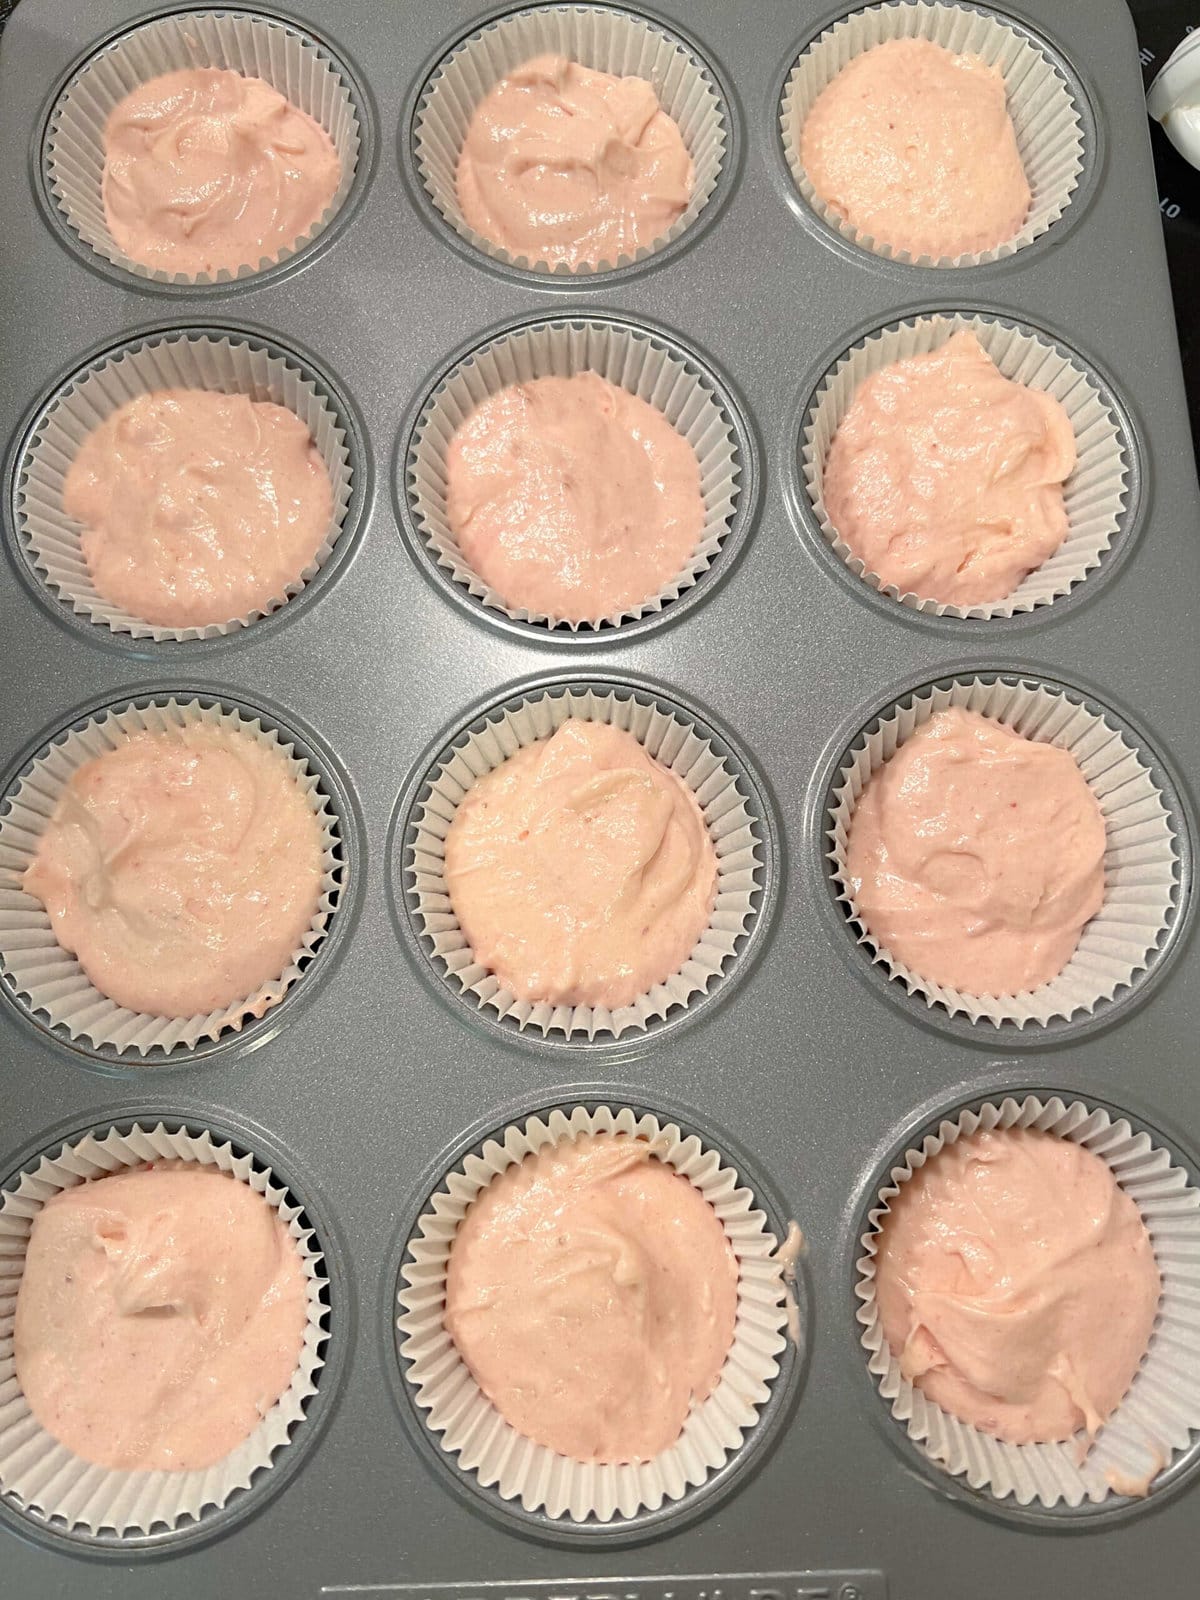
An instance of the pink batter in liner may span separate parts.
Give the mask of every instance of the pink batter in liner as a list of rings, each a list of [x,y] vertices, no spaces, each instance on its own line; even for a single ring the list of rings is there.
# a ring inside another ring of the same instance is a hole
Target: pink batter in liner
[[[323,879],[321,829],[281,752],[241,732],[195,725],[160,733],[138,733],[78,768],[61,794],[21,885],[46,908],[57,943],[76,957],[91,984],[118,1005],[150,1015],[188,1018],[232,1006],[284,974],[317,912]]]
[[[946,1147],[917,1171],[889,1204],[877,1251],[876,1292],[885,1337],[907,1377],[930,1399],[960,1420],[1012,1444],[1063,1441],[1083,1429],[1092,1439],[1127,1392],[1149,1343],[1162,1286],[1150,1239],[1137,1207],[1099,1157],[1070,1140],[1035,1130],[1013,1129],[971,1136]]]
[[[181,628],[230,623],[279,602],[304,572],[329,535],[333,513],[333,492],[328,472],[305,424],[288,408],[238,395],[182,388],[140,395],[120,407],[86,437],[65,478],[63,510],[82,525],[81,548],[97,594],[131,615],[158,627]]]
[[[676,123],[661,110],[653,86],[643,79],[590,70],[557,55],[542,55],[509,73],[482,99],[471,117],[458,163],[456,183],[460,208],[468,227],[512,256],[572,267],[617,262],[657,243],[683,213],[691,196],[695,170]]]
[[[327,132],[264,81],[231,70],[193,68],[165,73],[138,86],[112,109],[106,125],[102,191],[106,221],[115,243],[129,258],[149,268],[189,276],[254,267],[296,244],[326,212],[341,182],[340,160]]]
[[[800,140],[800,160],[819,198],[842,220],[880,245],[935,259],[987,251],[1011,239],[1026,221],[1031,195],[1008,110],[1003,76],[977,58],[956,54],[926,39],[887,40],[855,57],[819,94],[804,123]]]
[[[486,1397],[519,1433],[576,1461],[625,1463],[649,1460],[675,1443],[692,1407],[715,1388],[734,1336],[739,1268],[713,1207],[690,1182],[656,1157],[646,1140],[596,1133],[533,1154],[492,1181],[472,1204],[455,1235],[448,1264],[445,1317],[447,1330]]]
[[[684,569],[699,540],[705,517],[699,465],[693,448],[656,408],[587,370],[570,377],[543,377],[509,386],[480,404],[456,431],[446,454],[447,520],[466,561],[509,607],[572,622],[595,622],[648,601]]]
[[[16,1376],[34,1417],[56,1440],[85,1460],[110,1469],[183,1471],[204,1468],[222,1459],[251,1434],[289,1385],[299,1360],[307,1317],[307,1287],[301,1259],[281,1217],[263,1198],[234,1176],[188,1163],[166,1162],[93,1180],[53,1195],[34,1218],[17,1298],[14,1334]]]
[[[1005,379],[971,333],[960,330],[936,351],[891,363],[865,380],[855,394],[829,448],[822,483],[827,514],[840,539],[886,584],[929,600],[966,607],[1002,600],[1059,548],[1069,529],[1062,487],[1077,462],[1074,432],[1065,410],[1053,396]]]
[[[1105,822],[1099,807],[1070,752],[1024,737],[992,719],[957,707],[933,713],[869,779],[851,817],[845,869],[859,918],[886,954],[926,981],[973,995],[1009,996],[1034,990],[1059,974],[1072,957],[1085,924],[1100,910],[1104,894]]]
[[[475,783],[457,809],[445,841],[445,879],[452,908],[476,957],[523,1001],[620,1008],[679,971],[694,949],[711,916],[716,876],[716,854],[696,798],[679,778],[652,759],[632,735],[608,725],[571,718],[551,738],[529,744]]]

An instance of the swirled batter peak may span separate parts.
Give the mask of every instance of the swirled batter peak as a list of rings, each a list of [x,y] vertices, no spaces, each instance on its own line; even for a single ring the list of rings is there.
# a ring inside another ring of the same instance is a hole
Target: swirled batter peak
[[[137,1012],[176,1018],[202,1016],[250,998],[263,986],[283,976],[317,913],[323,878],[321,828],[281,749],[233,728],[191,725],[160,732],[138,732],[78,768],[62,792],[24,876],[23,888],[45,906],[57,943],[75,956],[93,986],[115,1003]]]
[[[288,1386],[300,1357],[307,1314],[306,1280],[299,1254],[281,1217],[261,1195],[232,1175],[194,1163],[164,1162],[99,1178],[56,1193],[35,1216],[17,1299],[14,1336],[16,1374],[32,1413],[48,1432],[83,1459],[111,1469],[184,1471],[209,1467],[251,1435]]]
[[[716,854],[697,800],[680,777],[654,760],[632,735],[610,725],[570,717],[550,738],[530,743],[475,783],[456,810],[445,843],[445,873],[451,904],[477,959],[524,1001],[622,1008],[681,969],[707,925],[714,901]]]
[[[906,1376],[933,1401],[966,1423],[1013,1444],[1062,1441],[1082,1430],[1093,1437],[1128,1390],[1149,1342],[1160,1294],[1160,1278],[1150,1238],[1134,1201],[1120,1188],[1104,1160],[1071,1140],[1035,1129],[979,1132],[945,1147],[903,1184],[884,1221],[877,1255],[876,1294],[885,1335]]]
[[[340,160],[327,132],[265,81],[227,69],[187,68],[158,76],[138,86],[112,109],[106,125],[102,194],[107,224],[118,247],[135,262],[171,275],[234,274],[292,247],[323,217],[341,182]]]
[[[886,954],[925,980],[973,995],[1011,996],[1033,990],[1057,976],[1072,958],[1084,926],[1100,909],[1105,891],[1106,821],[1071,752],[1027,737],[994,720],[956,706],[931,715],[868,780],[851,819],[847,850],[847,876],[860,919]]]
[[[868,377],[855,392],[830,447],[822,475],[826,509],[833,529],[869,571],[902,593],[964,607],[1001,601],[1059,549],[1070,528],[1062,488],[1076,464],[1076,444],[1070,418],[1056,397],[1005,378],[970,331],[958,331],[939,349],[891,363]]]
[[[520,1434],[577,1461],[622,1463],[647,1460],[675,1443],[693,1405],[704,1400],[716,1385],[735,1334],[738,1269],[732,1249],[713,1207],[689,1180],[655,1157],[645,1139],[595,1133],[532,1154],[494,1179],[474,1201],[455,1235],[448,1264],[445,1325],[485,1396]]]
[[[139,395],[122,405],[87,435],[64,478],[63,509],[81,525],[80,546],[97,594],[142,621],[168,629],[231,623],[279,603],[307,570],[330,531],[333,514],[331,478],[304,422],[288,408],[246,396],[194,389],[172,389]]]
[[[693,189],[694,167],[677,124],[661,109],[652,84],[636,76],[622,77],[586,68],[555,54],[530,60],[501,79],[474,108],[457,166],[457,195],[464,219],[475,232],[513,256],[574,268],[602,263],[613,264],[657,243],[685,211]]]

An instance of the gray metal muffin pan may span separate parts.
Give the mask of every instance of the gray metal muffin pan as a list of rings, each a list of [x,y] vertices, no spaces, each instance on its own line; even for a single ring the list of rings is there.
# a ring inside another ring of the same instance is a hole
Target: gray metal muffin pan
[[[1040,0],[1005,12],[1052,43],[1081,92],[1088,159],[1070,208],[1041,240],[1002,263],[955,272],[902,266],[848,247],[807,209],[789,178],[778,135],[778,94],[798,49],[849,6],[661,0],[647,12],[697,47],[723,88],[731,125],[726,171],[701,222],[661,257],[581,282],[508,271],[476,256],[418,198],[408,130],[424,82],[446,48],[485,17],[471,5],[290,2],[284,11],[332,47],[361,86],[367,139],[355,199],[309,252],[261,278],[200,290],[158,289],[91,261],[49,220],[38,174],[41,132],[58,86],[90,49],[153,11],[122,0],[22,0],[0,50],[0,257],[0,437],[9,442],[3,491],[6,561],[0,576],[1,767],[10,774],[51,732],[98,705],[166,689],[250,703],[310,741],[343,808],[349,881],[324,950],[285,1002],[259,1024],[193,1056],[142,1068],[72,1050],[0,994],[0,1179],[69,1132],[154,1114],[218,1128],[276,1162],[309,1211],[332,1271],[329,1359],[305,1423],[251,1490],[179,1537],[80,1541],[0,1504],[0,1593],[24,1597],[376,1594],[523,1595],[934,1600],[1196,1593],[1194,1447],[1149,1500],[1064,1518],[1000,1506],[925,1467],[872,1389],[854,1323],[853,1258],[874,1183],[890,1156],[947,1107],[1013,1090],[1059,1091],[1120,1108],[1165,1141],[1195,1174],[1200,1125],[1195,1055],[1200,972],[1191,889],[1200,742],[1195,631],[1200,517],[1132,25],[1119,0]],[[748,1165],[772,1220],[804,1227],[804,1351],[789,1355],[754,1447],[672,1513],[578,1530],[511,1513],[477,1489],[430,1443],[403,1389],[391,1319],[397,1272],[412,1219],[452,1158],[516,1115],[577,1099],[629,1103],[672,1115]],[[452,733],[529,683],[616,682],[690,708],[744,750],[777,836],[752,945],[693,1018],[598,1048],[533,1043],[470,1014],[405,935],[395,847],[412,789]],[[1182,876],[1173,930],[1146,978],[1088,1019],[1038,1032],[949,1024],[879,978],[838,919],[821,851],[829,772],[858,731],[895,697],[938,678],[989,670],[1049,678],[1117,712],[1147,743],[1176,811]],[[672,334],[729,383],[754,461],[749,522],[690,599],[647,627],[578,639],[501,626],[448,596],[399,531],[395,487],[414,407],[455,353],[515,320],[611,313]],[[357,525],[310,595],[230,639],[151,647],[80,622],[41,589],[14,542],[11,477],[23,433],[55,386],[97,353],[142,332],[181,326],[238,328],[311,357],[349,403],[362,490]],[[1056,605],[1001,624],[933,619],[889,603],[834,566],[804,507],[796,460],[799,419],[828,365],[873,327],[933,309],[982,311],[1031,323],[1078,351],[1111,381],[1137,459],[1134,510],[1099,570]]]

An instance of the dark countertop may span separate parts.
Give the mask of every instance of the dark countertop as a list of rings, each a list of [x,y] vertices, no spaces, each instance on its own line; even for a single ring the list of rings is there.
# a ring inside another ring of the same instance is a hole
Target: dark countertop
[[[1193,438],[1200,456],[1200,298],[1194,291],[1200,279],[1200,175],[1171,146],[1159,126],[1153,125],[1152,140],[1159,193],[1191,419]],[[1200,0],[1129,0],[1139,38],[1143,76],[1147,86],[1185,34],[1200,23]],[[17,4],[19,0],[0,0],[0,31]]]

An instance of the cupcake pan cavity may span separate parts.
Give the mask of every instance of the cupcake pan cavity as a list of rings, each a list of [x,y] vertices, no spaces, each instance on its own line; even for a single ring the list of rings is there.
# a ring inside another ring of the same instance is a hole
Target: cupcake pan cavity
[[[802,489],[822,537],[849,570],[875,589],[911,609],[933,616],[989,620],[1027,613],[1067,595],[1098,567],[1130,522],[1130,485],[1135,471],[1131,438],[1104,380],[1082,359],[1043,334],[989,317],[958,314],[923,316],[879,330],[847,351],[824,376],[803,418],[798,452]],[[1061,547],[1040,567],[1028,574],[1006,599],[967,607],[945,603],[884,583],[841,539],[826,510],[823,489],[824,468],[836,433],[861,386],[878,371],[899,361],[936,352],[960,331],[972,334],[1003,376],[1030,389],[1050,394],[1063,406],[1076,438],[1077,464],[1062,488],[1069,529]]]
[[[353,426],[324,379],[299,356],[237,332],[183,330],[128,342],[97,357],[59,386],[39,409],[15,463],[12,517],[18,551],[49,593],[76,616],[130,639],[175,642],[225,637],[279,609],[303,592],[327,564],[348,526],[358,471],[353,455]],[[206,625],[175,628],[152,624],[97,594],[80,543],[82,525],[67,515],[62,502],[65,477],[88,435],[113,412],[140,395],[180,388],[239,395],[285,407],[304,421],[330,478],[334,506],[326,537],[300,575],[265,604],[242,615]]]
[[[796,188],[817,215],[845,240],[886,258],[902,262],[914,261],[908,252],[863,233],[842,219],[818,196],[799,158],[803,125],[819,94],[855,57],[887,40],[920,37],[958,54],[974,56],[999,72],[1005,81],[1009,111],[1032,196],[1024,225],[1012,238],[989,250],[956,256],[920,257],[916,265],[939,267],[975,266],[1003,260],[1037,240],[1065,213],[1078,187],[1085,160],[1081,94],[1039,39],[998,12],[969,5],[930,4],[923,0],[892,1],[849,13],[825,30],[800,54],[787,78],[778,117],[785,159]]]
[[[649,259],[684,234],[702,216],[722,178],[730,136],[729,111],[712,72],[700,54],[675,33],[635,11],[604,5],[558,5],[520,7],[475,29],[446,53],[424,86],[412,120],[412,156],[423,193],[437,216],[468,244],[498,264],[555,276],[555,282],[586,281],[607,271]],[[574,270],[512,254],[473,231],[462,215],[456,192],[457,163],[475,107],[503,77],[532,58],[548,53],[561,55],[586,67],[614,75],[642,77],[653,85],[662,110],[676,122],[693,163],[694,181],[689,206],[660,239],[634,256],[585,264]]]
[[[928,1006],[994,1026],[1037,1027],[1091,1013],[1131,985],[1151,965],[1174,920],[1179,896],[1181,818],[1173,817],[1152,772],[1156,759],[1139,746],[1137,736],[1107,719],[1103,709],[1053,685],[994,675],[959,679],[906,696],[863,731],[839,766],[826,819],[826,857],[839,900],[865,954]],[[914,732],[938,712],[954,706],[991,718],[1023,736],[1070,751],[1097,802],[1106,823],[1105,894],[1101,909],[1084,928],[1074,954],[1058,976],[1034,990],[1014,996],[970,995],[925,979],[894,958],[875,939],[860,916],[846,873],[846,848],[855,807],[868,781]]]
[[[665,614],[714,567],[735,526],[744,526],[752,487],[746,482],[749,450],[744,425],[725,385],[686,349],[650,330],[599,317],[524,324],[472,351],[439,378],[422,406],[399,465],[405,507],[417,544],[443,582],[448,579],[488,613],[499,613],[511,621],[586,639]],[[446,458],[456,430],[480,404],[511,385],[545,377],[571,377],[590,371],[655,408],[691,444],[699,466],[705,520],[696,546],[686,565],[645,602],[579,623],[509,605],[469,566],[448,523]]]
[[[84,63],[146,23],[225,9],[148,0],[20,0],[0,49],[0,208],[8,248],[0,281],[0,567],[0,843],[8,849],[9,797],[61,733],[150,703],[225,708],[292,743],[328,797],[338,840],[337,906],[280,1004],[190,1045],[138,1023],[105,1044],[30,1003],[25,938],[46,949],[35,906],[18,900],[13,856],[0,858],[0,1178],[82,1132],[180,1119],[290,1175],[315,1227],[334,1294],[327,1361],[305,1419],[251,1485],[174,1531],[88,1533],[0,1495],[0,1591],[91,1600],[398,1592],[476,1600],[489,1582],[501,1600],[703,1600],[954,1600],[989,1593],[1192,1600],[1199,1449],[1179,1439],[1147,1498],[1005,1499],[927,1461],[880,1395],[855,1313],[861,1242],[878,1189],[944,1110],[1035,1095],[1126,1119],[1200,1188],[1194,1045],[1200,1026],[1200,958],[1193,887],[1200,741],[1196,637],[1200,512],[1133,37],[1121,0],[1030,0],[1015,10],[962,4],[1049,59],[1079,118],[1066,208],[1027,248],[962,271],[890,260],[839,235],[805,201],[786,163],[779,115],[792,68],[857,6],[684,4],[536,7],[556,29],[585,29],[594,10],[679,38],[720,108],[719,175],[697,218],[642,262],[575,276],[497,260],[458,234],[427,194],[413,128],[441,64],[474,36],[498,39],[518,5],[344,2],[333,14],[309,0],[262,7],[271,31],[306,33],[339,65],[360,119],[360,154],[350,194],[323,234],[292,259],[220,285],[158,283],[105,260],[68,224],[42,173],[51,115]],[[574,1106],[634,1108],[700,1137],[754,1194],[777,1238],[794,1216],[809,1243],[800,1270],[804,1350],[785,1347],[770,1395],[732,1455],[655,1508],[579,1520],[503,1499],[432,1432],[404,1371],[396,1296],[407,1245],[447,1174],[507,1127]],[[676,717],[699,728],[751,814],[742,903],[693,977],[627,1019],[503,1015],[424,894],[436,886],[440,819],[431,811],[417,893],[414,845],[430,776],[468,738],[496,750],[520,707],[573,697],[598,709],[605,696],[665,734]],[[841,764],[897,707],[948,685],[1000,679],[1104,717],[1114,810],[1134,806],[1145,850],[1121,884],[1123,919],[1088,968],[1090,982],[1019,1025],[910,992],[858,938],[832,872],[829,810]],[[216,364],[224,340],[296,386],[282,401],[329,407],[349,458],[347,516],[323,566],[277,611],[210,639],[158,639],[93,617],[38,564],[28,528],[70,463],[57,398],[101,397],[135,352]],[[730,519],[706,570],[657,609],[574,629],[506,615],[443,564],[410,496],[438,492],[436,451],[419,455],[417,426],[538,327],[614,361],[618,349],[702,389],[713,418],[713,513]],[[1077,403],[1081,466],[1068,492],[1089,539],[1003,616],[942,616],[847,569],[822,528],[803,469],[809,411],[844,362],[945,333],[959,316],[977,325],[993,357]],[[98,1028],[105,1008],[69,1020]]]
[[[644,1034],[671,1017],[696,1011],[719,992],[744,956],[766,893],[769,830],[758,788],[718,732],[664,696],[641,694],[622,684],[557,683],[494,707],[453,735],[427,772],[394,841],[393,874],[423,955],[461,1002],[520,1033],[568,1043],[596,1043]],[[444,844],[458,806],[478,780],[528,744],[548,738],[571,718],[614,726],[632,735],[651,757],[681,780],[696,797],[717,857],[716,893],[708,926],[681,970],[619,1009],[521,1001],[475,957],[454,912],[444,876]]]
[[[1028,1095],[991,1101],[946,1116],[895,1163],[876,1190],[856,1267],[862,1345],[881,1397],[933,1469],[944,1471],[1000,1501],[1074,1512],[1117,1496],[1124,1486],[1155,1478],[1200,1438],[1200,1192],[1193,1177],[1148,1132],[1125,1117],[1070,1097]],[[877,1245],[892,1203],[915,1172],[961,1138],[980,1132],[1029,1128],[1074,1141],[1105,1161],[1118,1185],[1134,1200],[1151,1239],[1163,1284],[1150,1344],[1128,1391],[1085,1453],[1083,1438],[1055,1444],[1014,1445],[989,1436],[943,1410],[903,1376],[899,1359],[884,1338],[875,1289]]]
[[[132,1123],[97,1127],[53,1145],[6,1179],[0,1197],[0,1495],[27,1517],[47,1520],[79,1535],[127,1537],[185,1531],[268,1477],[274,1458],[287,1446],[318,1386],[329,1332],[330,1294],[322,1248],[298,1200],[264,1160],[204,1127],[145,1117]],[[13,1320],[31,1229],[40,1209],[55,1194],[83,1183],[160,1161],[184,1162],[227,1173],[262,1196],[284,1222],[302,1262],[307,1285],[307,1320],[296,1368],[289,1386],[240,1446],[208,1468],[186,1471],[109,1469],[87,1462],[62,1445],[36,1421],[21,1391],[13,1357]]]
[[[56,732],[10,784],[0,808],[0,975],[8,992],[39,1026],[98,1051],[106,1048],[128,1061],[150,1064],[237,1031],[278,1005],[304,974],[325,940],[346,884],[341,824],[332,798],[315,767],[300,754],[284,729],[255,714],[197,698],[163,696],[113,706]],[[38,842],[72,776],[85,763],[119,747],[132,734],[159,733],[191,726],[218,728],[279,750],[321,829],[323,875],[315,917],[283,973],[237,1002],[214,1012],[185,1019],[150,1015],[117,1005],[91,984],[76,958],[57,944],[45,908],[21,886],[22,875],[36,855]]]
[[[249,10],[215,7],[208,9],[182,9],[132,28],[87,57],[66,83],[50,113],[41,152],[41,175],[50,203],[83,247],[105,262],[149,282],[200,288],[244,280],[298,255],[330,226],[349,198],[363,153],[363,108],[349,72],[328,47],[297,25]],[[321,126],[329,136],[341,161],[341,182],[324,214],[295,244],[270,257],[242,264],[235,273],[223,268],[216,274],[168,274],[131,259],[118,247],[107,226],[101,190],[106,120],[116,104],[135,88],[161,74],[187,68],[217,68],[263,79]]]
[[[777,1379],[788,1348],[788,1288],[775,1237],[751,1189],[711,1142],[654,1115],[623,1106],[557,1108],[500,1129],[462,1162],[446,1172],[408,1242],[396,1292],[398,1349],[405,1380],[432,1436],[475,1486],[523,1509],[572,1523],[609,1523],[680,1501],[743,1450],[743,1436],[754,1427]],[[691,1410],[677,1443],[644,1463],[608,1466],[575,1462],[522,1437],[501,1417],[476,1384],[443,1325],[447,1266],[455,1235],[469,1207],[490,1182],[528,1156],[594,1134],[620,1134],[647,1141],[657,1157],[692,1182],[714,1208],[740,1267],[734,1340],[713,1393]]]

